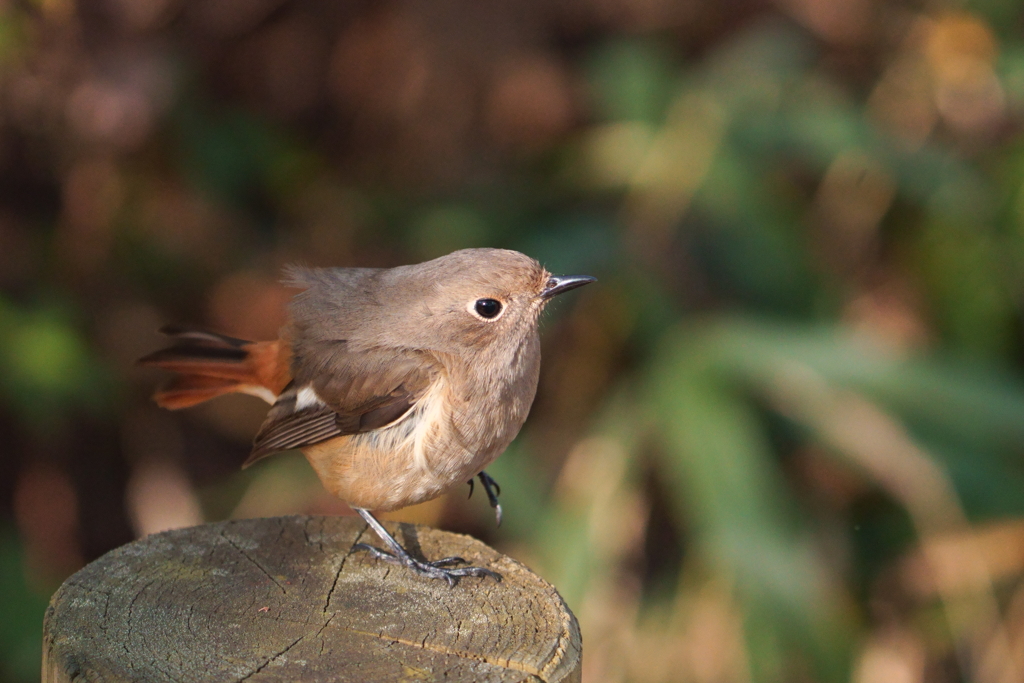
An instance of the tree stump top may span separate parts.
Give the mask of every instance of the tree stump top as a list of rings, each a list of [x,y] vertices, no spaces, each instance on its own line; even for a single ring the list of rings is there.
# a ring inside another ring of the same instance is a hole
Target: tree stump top
[[[257,683],[284,681],[520,681],[579,682],[581,644],[578,623],[554,588],[522,565],[469,537],[406,524],[385,524],[412,553],[435,559],[453,554],[503,575],[500,583],[488,578],[464,578],[452,589],[443,581],[424,578],[351,549],[354,542],[380,543],[358,518],[294,516],[218,523],[152,535],[110,552],[69,578],[54,595],[44,621],[43,683],[86,680],[110,682],[231,681]]]

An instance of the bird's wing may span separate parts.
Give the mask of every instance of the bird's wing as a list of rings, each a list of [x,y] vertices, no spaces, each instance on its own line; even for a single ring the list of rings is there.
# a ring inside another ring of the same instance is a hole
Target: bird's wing
[[[420,352],[389,349],[375,349],[352,352],[344,342],[334,342],[319,360],[316,373],[297,372],[296,378],[281,395],[269,412],[254,441],[253,449],[243,468],[272,453],[316,444],[340,436],[365,432],[384,427],[403,416],[427,390],[440,371],[436,362]]]

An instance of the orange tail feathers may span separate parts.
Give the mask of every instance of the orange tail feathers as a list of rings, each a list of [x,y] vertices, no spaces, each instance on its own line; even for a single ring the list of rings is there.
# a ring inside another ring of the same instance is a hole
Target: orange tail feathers
[[[153,398],[161,407],[172,409],[186,408],[227,393],[244,393],[257,396],[272,404],[290,380],[290,349],[283,341],[251,342],[200,330],[167,325],[159,331],[173,338],[174,345],[143,357],[138,361],[139,365],[158,367],[178,374],[168,387],[156,393]]]

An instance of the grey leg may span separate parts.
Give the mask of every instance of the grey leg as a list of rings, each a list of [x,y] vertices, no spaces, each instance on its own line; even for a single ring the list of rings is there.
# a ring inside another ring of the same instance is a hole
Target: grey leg
[[[434,561],[421,561],[412,557],[368,510],[360,508],[353,508],[375,532],[388,547],[391,553],[364,543],[355,544],[352,550],[365,550],[377,558],[390,563],[403,565],[423,576],[434,578],[445,579],[451,587],[455,585],[457,578],[466,576],[491,577],[498,581],[502,580],[500,575],[484,567],[470,567],[450,568],[450,565],[465,563],[462,557],[449,557]]]

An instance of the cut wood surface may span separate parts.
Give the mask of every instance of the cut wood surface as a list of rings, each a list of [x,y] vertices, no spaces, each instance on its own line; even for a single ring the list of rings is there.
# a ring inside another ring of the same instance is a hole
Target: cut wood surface
[[[74,681],[128,682],[267,681],[495,681],[580,681],[581,643],[577,622],[555,589],[522,565],[469,537],[406,524],[386,525],[411,552],[433,560],[454,554],[502,574],[501,583],[489,578],[462,578],[455,587],[349,550],[356,542],[381,543],[359,518],[294,516],[218,523],[153,535],[112,551],[70,577],[53,597],[44,622],[43,683]]]

